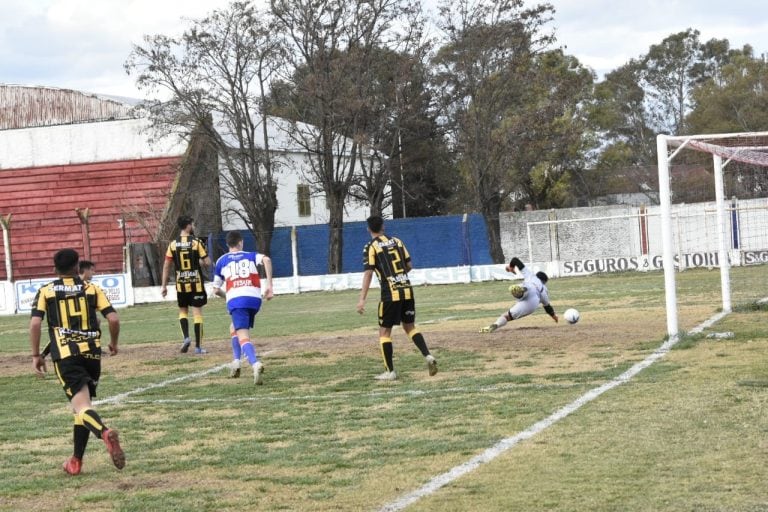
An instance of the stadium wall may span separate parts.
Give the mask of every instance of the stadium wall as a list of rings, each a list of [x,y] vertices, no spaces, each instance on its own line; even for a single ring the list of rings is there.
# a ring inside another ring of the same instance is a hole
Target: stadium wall
[[[501,215],[502,239],[505,257],[520,256],[535,270],[543,270],[553,277],[573,276],[604,272],[661,270],[661,231],[658,207],[640,208],[617,206],[526,212],[511,212]],[[491,262],[483,218],[478,214],[440,217],[388,220],[385,227],[388,234],[401,238],[410,250],[415,268],[409,275],[414,284],[443,284],[515,279],[503,266]],[[344,274],[326,274],[328,226],[301,226],[277,229],[273,239],[272,258],[275,266],[275,294],[354,289],[359,289],[362,282],[362,248],[369,239],[364,221],[346,224],[344,230]],[[675,238],[677,242],[676,267],[717,267],[715,202],[676,206],[673,210]],[[732,265],[768,264],[768,199],[731,202],[726,232],[730,245],[729,257]],[[158,286],[132,288],[130,276],[122,280],[113,275],[104,277],[114,288],[114,297],[125,297],[121,305],[162,301]],[[0,314],[23,312],[28,303],[20,294],[34,294],[36,283],[27,282],[17,286],[15,301],[8,298],[8,286],[0,288]],[[224,253],[223,234],[208,237],[214,255]],[[253,250],[255,243],[250,232],[244,232],[247,250]],[[169,290],[168,300],[174,300],[173,291]],[[122,285],[133,289],[121,290]],[[293,238],[296,246],[294,259]]]
[[[438,217],[392,219],[385,221],[386,234],[402,239],[409,251],[416,267],[444,267],[492,264],[483,218],[479,213]],[[324,275],[327,269],[329,227],[325,224],[275,228],[271,246],[271,255],[275,277]],[[370,239],[365,221],[346,222],[343,229],[343,254],[342,267],[343,273],[359,272],[362,268],[362,249]],[[214,255],[226,253],[225,232],[215,237]],[[251,251],[256,250],[255,238],[251,232],[241,230],[244,240],[244,249]],[[298,269],[294,269],[292,263],[292,232],[295,232]]]
[[[660,207],[607,206],[503,213],[500,218],[502,247],[507,260],[515,255],[548,269],[553,277],[615,271],[660,269],[661,245]],[[387,220],[385,227],[387,234],[401,238],[409,248],[415,269],[493,266],[484,223],[480,213],[451,216]],[[328,249],[328,225],[314,225],[289,228],[277,228],[273,239],[272,254],[275,278],[321,276],[325,275]],[[712,255],[717,253],[715,202],[675,205],[675,238],[678,243],[678,264],[683,267],[717,265]],[[768,199],[755,199],[731,202],[726,236],[731,242],[731,263],[737,265],[745,258],[745,263],[758,262],[768,247]],[[362,268],[362,249],[369,239],[365,222],[349,222],[344,227],[343,274],[360,272]],[[246,250],[255,250],[253,235],[243,231]],[[293,268],[292,230],[295,234],[297,268]],[[218,237],[220,248],[224,249],[223,234]],[[343,282],[345,278],[332,277],[332,283]]]

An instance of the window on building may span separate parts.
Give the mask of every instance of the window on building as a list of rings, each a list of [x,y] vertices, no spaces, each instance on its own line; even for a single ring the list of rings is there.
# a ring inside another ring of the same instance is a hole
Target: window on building
[[[297,184],[297,191],[298,213],[301,217],[311,216],[310,185],[303,184]]]

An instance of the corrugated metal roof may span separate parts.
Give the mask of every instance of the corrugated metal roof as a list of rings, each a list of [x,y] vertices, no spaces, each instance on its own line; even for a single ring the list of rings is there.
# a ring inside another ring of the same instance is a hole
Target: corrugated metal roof
[[[0,130],[69,124],[76,123],[133,118],[132,105],[107,98],[72,90],[49,87],[0,84]]]

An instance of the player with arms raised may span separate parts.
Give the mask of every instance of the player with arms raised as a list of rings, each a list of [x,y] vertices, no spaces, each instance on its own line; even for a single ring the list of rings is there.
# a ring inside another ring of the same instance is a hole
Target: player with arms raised
[[[558,322],[558,317],[550,303],[547,286],[548,276],[543,272],[534,273],[524,265],[519,258],[513,257],[510,262],[505,268],[508,272],[521,273],[524,279],[522,285],[510,285],[510,291],[517,300],[514,305],[493,323],[480,329],[480,333],[490,333],[505,325],[509,322],[532,314],[540,303],[555,322]]]

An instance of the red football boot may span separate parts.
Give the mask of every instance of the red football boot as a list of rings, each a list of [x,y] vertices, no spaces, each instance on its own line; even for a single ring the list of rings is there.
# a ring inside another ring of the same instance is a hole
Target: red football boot
[[[82,465],[82,459],[72,456],[63,464],[63,468],[65,472],[72,476],[79,475],[81,471]]]
[[[117,431],[113,429],[106,429],[102,434],[102,438],[116,468],[121,469],[125,466],[125,455],[120,445]]]

